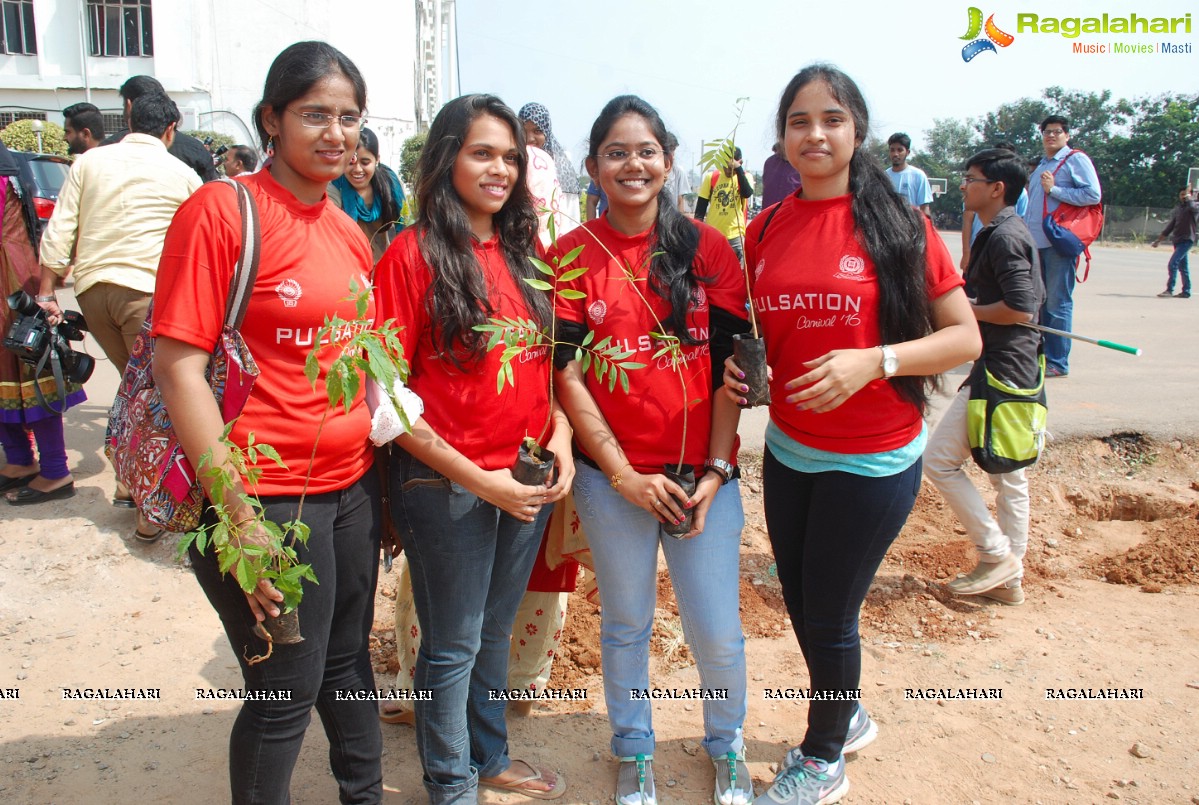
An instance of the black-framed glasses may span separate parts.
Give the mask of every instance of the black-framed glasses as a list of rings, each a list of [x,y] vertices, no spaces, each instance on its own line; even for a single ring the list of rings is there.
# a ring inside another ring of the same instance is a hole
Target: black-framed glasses
[[[1065,130],[1061,129],[1046,129],[1042,131],[1042,136],[1060,136],[1066,134]]]
[[[1000,180],[991,180],[965,175],[961,177],[961,184],[968,185],[980,182],[990,184]]]
[[[630,151],[622,149],[615,149],[599,155],[609,162],[620,163],[626,162],[635,156],[643,162],[651,162],[657,159],[663,152],[657,149],[647,147]]]
[[[355,131],[366,122],[365,117],[357,115],[333,115],[328,113],[313,111],[299,112],[288,108],[288,111],[298,116],[305,127],[325,129],[329,128],[336,119],[342,129]]]

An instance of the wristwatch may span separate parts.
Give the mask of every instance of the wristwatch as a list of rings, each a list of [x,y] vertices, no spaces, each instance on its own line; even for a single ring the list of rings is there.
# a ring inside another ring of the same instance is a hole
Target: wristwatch
[[[723,477],[722,485],[727,484],[731,478],[734,471],[734,467],[730,462],[717,458],[710,458],[705,461],[705,468],[714,470]]]
[[[878,346],[882,353],[881,367],[883,371],[883,375],[884,379],[888,379],[894,376],[897,372],[899,368],[899,361],[893,349],[886,344]]]

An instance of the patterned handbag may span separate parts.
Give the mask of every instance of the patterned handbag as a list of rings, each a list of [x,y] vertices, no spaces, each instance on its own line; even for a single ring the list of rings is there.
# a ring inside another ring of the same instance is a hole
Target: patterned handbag
[[[154,525],[173,532],[186,532],[198,526],[205,496],[194,470],[179,443],[153,375],[154,338],[150,334],[154,302],[131,349],[131,355],[109,416],[104,451],[113,465],[117,479],[127,487],[143,516]],[[214,349],[206,375],[226,423],[238,417],[260,372],[239,332],[258,270],[261,242],[257,205],[244,184],[222,179],[236,190],[242,225],[241,249],[231,283],[223,329]]]

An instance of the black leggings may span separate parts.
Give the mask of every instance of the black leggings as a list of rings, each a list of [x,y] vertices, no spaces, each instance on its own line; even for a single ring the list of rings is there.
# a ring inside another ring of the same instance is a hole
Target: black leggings
[[[231,575],[221,575],[211,550],[202,557],[193,546],[189,552],[196,577],[223,624],[231,646],[241,666],[246,691],[287,691],[290,701],[245,701],[230,735],[230,785],[234,805],[285,805],[290,802],[290,780],[314,706],[329,738],[329,759],[342,803],[377,803],[382,799],[381,734],[374,701],[338,698],[341,691],[373,691],[374,677],[368,653],[378,566],[380,507],[379,480],[371,469],[362,478],[341,491],[307,495],[302,517],[312,530],[307,546],[296,546],[301,561],[312,565],[319,584],[304,583],[304,596],[299,608],[303,643],[275,646],[271,658],[251,666],[245,661],[248,655],[265,653],[268,645],[250,632],[255,622],[244,595]],[[295,518],[298,496],[264,497],[266,518],[282,523]],[[210,508],[204,521],[213,521]],[[216,801],[215,791],[204,798]]]
[[[766,449],[763,468],[765,515],[786,605],[807,666],[811,691],[857,691],[860,682],[861,656],[858,628],[859,612],[877,569],[913,507],[921,481],[922,461],[893,476],[877,478],[842,472],[800,473],[785,466]],[[839,758],[856,704],[850,700],[810,701],[808,713],[808,729],[801,748],[804,754],[833,762]]]

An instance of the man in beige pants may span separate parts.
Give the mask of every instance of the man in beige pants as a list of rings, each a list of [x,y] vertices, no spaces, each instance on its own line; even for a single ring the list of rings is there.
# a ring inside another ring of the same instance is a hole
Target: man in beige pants
[[[175,104],[165,95],[146,95],[135,100],[130,113],[131,134],[118,144],[91,149],[78,157],[71,168],[41,242],[42,272],[38,302],[53,325],[63,316],[54,292],[60,278],[72,264],[77,299],[90,331],[118,372],[123,374],[133,342],[147,315],[165,234],[177,208],[201,183],[197,174],[167,151],[181,117]],[[139,522],[138,537],[151,541],[160,535],[144,529]],[[117,505],[127,505],[128,496],[118,489]]]

